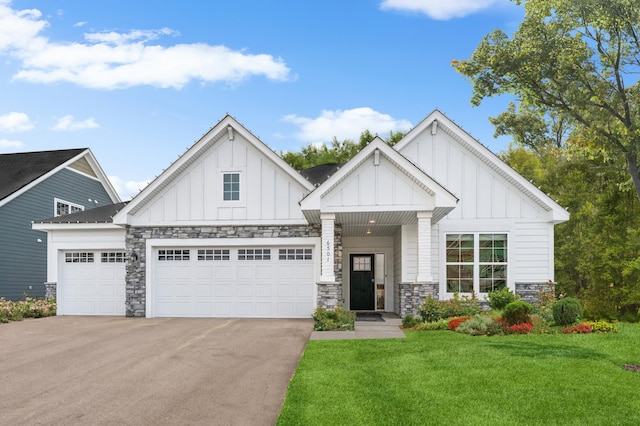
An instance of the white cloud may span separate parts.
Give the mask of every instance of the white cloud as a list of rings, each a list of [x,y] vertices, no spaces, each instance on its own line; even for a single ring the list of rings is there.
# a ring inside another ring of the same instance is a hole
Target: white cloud
[[[22,142],[3,139],[0,139],[0,152],[11,152],[22,147],[23,146]]]
[[[139,191],[145,188],[152,180],[134,181],[124,181],[120,178],[116,176],[109,176],[108,178],[123,201],[124,200],[128,200],[132,198],[137,195]]]
[[[91,117],[83,121],[77,122],[72,115],[66,115],[58,120],[58,121],[55,125],[51,127],[52,130],[61,131],[74,131],[87,129],[94,128],[98,128],[99,124]]]
[[[0,131],[8,132],[13,133],[26,131],[31,129],[34,127],[26,113],[11,112],[5,115],[0,115]]]
[[[242,50],[233,50],[221,45],[216,46],[200,43],[166,46],[149,43],[163,36],[175,36],[179,34],[168,28],[156,30],[136,30],[125,32],[86,33],[84,42],[54,42],[39,34],[49,23],[43,19],[40,11],[34,9],[17,11],[10,8],[8,0],[0,0],[0,54],[5,53],[21,61],[21,69],[12,77],[17,80],[41,83],[68,82],[85,87],[101,89],[114,89],[142,85],[148,85],[164,88],[180,88],[192,81],[229,83],[235,84],[253,76],[263,76],[269,79],[282,81],[292,78],[290,70],[282,59],[266,54],[249,54]]]
[[[323,110],[320,116],[315,118],[300,117],[295,115],[289,115],[283,118],[283,121],[291,123],[299,127],[300,131],[296,134],[297,138],[307,143],[328,142],[332,140],[334,136],[340,141],[345,139],[358,140],[362,131],[367,130],[374,134],[378,134],[384,138],[390,131],[408,131],[412,126],[408,120],[395,119],[389,115],[378,112],[368,107],[361,107],[348,110],[327,111]]]
[[[423,13],[433,19],[440,20],[448,20],[454,18],[460,18],[490,7],[495,5],[507,3],[510,0],[384,0],[381,5],[382,10],[396,10]]]
[[[73,23],[73,27],[82,27],[88,24],[88,22],[86,21],[80,21],[78,22],[74,24]]]

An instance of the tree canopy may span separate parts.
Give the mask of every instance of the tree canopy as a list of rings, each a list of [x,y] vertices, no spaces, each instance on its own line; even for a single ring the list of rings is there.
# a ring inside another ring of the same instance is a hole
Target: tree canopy
[[[623,166],[635,189],[636,198],[640,199],[640,87],[638,79],[640,74],[640,3],[636,0],[512,0],[525,7],[525,16],[517,31],[510,37],[501,30],[496,30],[484,37],[470,59],[452,61],[455,69],[470,80],[473,88],[472,103],[477,106],[484,98],[507,94],[515,96],[517,104],[500,116],[493,119],[497,134],[512,134],[524,144],[535,147],[545,142],[540,137],[540,129],[547,129],[546,135],[556,135],[556,144],[567,131],[571,131],[570,143],[592,156],[602,159],[606,166]],[[547,138],[546,143],[555,141]]]
[[[335,136],[330,147],[326,144],[309,144],[302,148],[300,152],[281,152],[280,155],[285,161],[297,170],[301,170],[323,164],[334,164],[344,163],[354,156],[363,148],[376,137],[368,130],[364,130],[361,134],[358,142],[348,139],[339,142]],[[388,144],[392,146],[404,137],[404,133],[399,131],[395,132],[391,131],[385,141]]]

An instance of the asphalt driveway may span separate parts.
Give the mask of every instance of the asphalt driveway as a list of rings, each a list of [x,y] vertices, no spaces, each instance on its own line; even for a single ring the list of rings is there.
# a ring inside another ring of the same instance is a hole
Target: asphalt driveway
[[[254,319],[156,319],[105,317],[72,317],[68,316],[29,320],[0,325],[0,424],[20,425],[25,424],[67,425],[78,424],[141,425],[272,425],[276,421],[287,387],[312,331],[312,320]]]

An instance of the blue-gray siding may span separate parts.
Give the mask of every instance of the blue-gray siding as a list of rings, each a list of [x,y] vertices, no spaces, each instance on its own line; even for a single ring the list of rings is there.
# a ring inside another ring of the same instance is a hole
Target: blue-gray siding
[[[96,180],[66,169],[65,168],[0,208],[0,296],[10,300],[22,299],[24,292],[30,296],[45,297],[44,284],[46,280],[46,268],[47,236],[45,232],[30,229],[32,222],[54,217],[54,199],[58,198],[76,204],[83,205],[87,209],[106,205],[113,203],[101,183]],[[98,200],[98,205],[87,200]],[[39,244],[38,239],[43,240]]]

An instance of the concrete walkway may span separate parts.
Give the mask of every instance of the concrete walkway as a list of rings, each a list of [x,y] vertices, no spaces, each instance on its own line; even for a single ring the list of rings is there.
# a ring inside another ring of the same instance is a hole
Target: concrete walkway
[[[362,321],[356,320],[355,325],[355,331],[313,331],[309,340],[338,340],[361,339],[406,338],[405,334],[400,328],[402,321],[397,315],[390,313],[382,313],[383,321]]]

